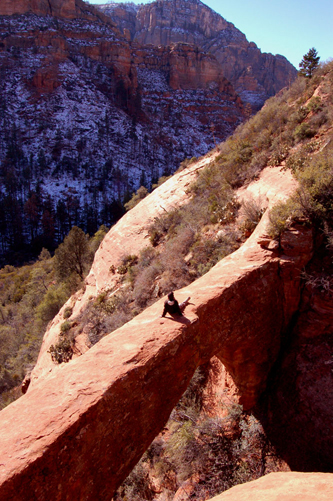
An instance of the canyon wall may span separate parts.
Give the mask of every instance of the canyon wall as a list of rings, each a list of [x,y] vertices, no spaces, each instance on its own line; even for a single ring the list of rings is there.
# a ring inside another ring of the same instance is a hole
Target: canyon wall
[[[308,268],[305,277],[306,284],[303,294],[298,316],[289,341],[285,343],[283,354],[276,369],[267,399],[268,432],[277,445],[278,449],[293,470],[302,471],[332,471],[333,429],[333,389],[332,385],[333,375],[333,304],[328,275],[331,265],[327,268],[320,281],[320,271],[325,264],[324,260],[331,261],[330,257],[317,256]],[[315,275],[316,282],[312,283]]]
[[[1,248],[5,253],[13,243],[32,245],[35,237],[50,249],[55,249],[75,224],[90,234],[96,233],[100,224],[111,225],[122,215],[122,204],[142,185],[149,189],[160,177],[172,174],[185,158],[200,157],[231,134],[244,117],[243,105],[232,85],[224,76],[215,57],[194,46],[178,43],[167,47],[143,46],[124,37],[109,17],[85,3],[76,1],[77,17],[40,15],[38,8],[20,15],[0,15],[0,202],[8,206],[8,218],[17,222],[3,224],[0,234]],[[37,179],[41,185],[37,225],[24,216],[23,208],[37,188]],[[40,222],[49,217],[50,225],[47,230]],[[9,191],[16,204],[6,202]]]
[[[259,110],[267,98],[275,94],[284,87],[293,81],[297,73],[295,68],[289,63],[285,57],[261,52],[254,42],[248,42],[244,34],[233,25],[203,3],[198,0],[163,0],[137,6],[129,5],[106,4],[97,7],[112,18],[119,27],[129,38],[143,45],[152,44],[156,46],[167,45],[178,42],[194,44],[215,56],[221,67],[224,75],[232,84],[243,101],[250,104],[253,110]]]
[[[99,12],[87,3],[82,0],[14,0],[2,0],[0,7],[0,15],[8,16],[32,13],[38,16],[49,16],[71,20],[77,18],[84,18],[94,20],[98,19],[104,21],[102,22],[110,23],[110,19]]]
[[[2,411],[0,415],[0,498],[20,500],[82,500],[110,498],[115,489],[124,479],[153,439],[165,424],[171,411],[186,388],[196,368],[216,355],[223,361],[238,387],[240,401],[247,410],[254,405],[265,386],[267,377],[279,351],[281,339],[299,302],[300,270],[312,255],[312,230],[301,226],[291,228],[286,234],[279,248],[274,250],[267,248],[267,238],[263,237],[268,217],[266,213],[254,233],[241,248],[221,261],[205,275],[185,289],[176,292],[176,297],[181,301],[190,294],[191,300],[184,319],[160,318],[163,305],[162,299],[116,331],[104,338],[83,355],[38,379],[25,395]],[[286,196],[290,187],[283,192],[283,183],[278,187],[276,182],[271,188],[276,197]],[[108,252],[104,246],[97,259]]]
[[[60,17],[72,18],[76,16],[76,11],[75,0],[52,0],[48,1],[42,0],[20,0],[16,1],[8,0],[2,0],[0,8],[0,15],[4,15],[23,14],[29,12],[33,12],[39,15],[52,15]]]

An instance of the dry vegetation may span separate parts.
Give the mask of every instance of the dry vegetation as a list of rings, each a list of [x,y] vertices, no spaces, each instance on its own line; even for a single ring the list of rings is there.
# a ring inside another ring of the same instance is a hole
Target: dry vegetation
[[[125,256],[117,271],[121,278],[117,288],[105,292],[91,303],[80,322],[88,322],[91,327],[91,341],[96,342],[105,334],[118,327],[168,292],[185,286],[206,272],[223,257],[234,251],[253,230],[261,218],[263,212],[256,200],[248,201],[243,207],[246,217],[240,226],[234,225],[239,208],[234,190],[255,178],[266,165],[280,165],[292,170],[300,182],[300,188],[295,197],[286,203],[280,204],[272,211],[270,231],[272,237],[277,238],[281,231],[294,219],[314,222],[317,226],[327,230],[331,228],[331,200],[332,155],[331,126],[333,115],[332,92],[332,62],[318,69],[312,79],[300,78],[288,89],[268,101],[260,112],[238,128],[234,135],[219,146],[219,153],[215,160],[202,171],[190,189],[192,197],[187,205],[170,211],[155,219],[149,230],[151,244],[137,256]],[[140,188],[128,205],[134,206],[147,192]]]
[[[258,478],[264,474],[281,469],[282,464],[258,420],[251,414],[244,413],[241,406],[227,398],[219,403],[214,416],[206,414],[203,410],[203,393],[213,367],[209,364],[198,368],[187,390],[173,411],[164,430],[153,442],[129,476],[114,496],[113,501],[138,501],[158,499],[162,492],[164,501],[173,501],[176,492],[188,496],[183,499],[206,500],[234,485]]]
[[[0,270],[0,409],[7,405],[12,401],[20,396],[21,391],[18,387],[27,373],[31,370],[36,361],[40,349],[42,338],[48,323],[56,314],[68,298],[81,285],[81,280],[77,273],[68,273],[66,277],[57,274],[57,261],[47,250],[43,249],[36,263],[17,268],[8,265]],[[85,260],[83,260],[85,271],[89,269],[95,252],[106,231],[104,226],[90,239],[81,232],[87,243]],[[60,355],[54,352],[55,360],[60,361],[61,353],[70,352],[68,341],[64,338]]]

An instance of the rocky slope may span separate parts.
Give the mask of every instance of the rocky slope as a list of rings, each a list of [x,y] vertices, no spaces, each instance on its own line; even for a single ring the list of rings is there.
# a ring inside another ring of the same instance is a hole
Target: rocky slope
[[[188,384],[196,367],[207,361],[215,354],[221,359],[233,377],[239,391],[239,397],[245,408],[253,406],[265,385],[268,373],[279,351],[281,334],[286,328],[299,303],[299,269],[310,259],[312,251],[312,229],[296,227],[287,232],[280,248],[273,251],[259,245],[268,220],[266,215],[248,241],[237,251],[220,262],[204,276],[177,294],[180,301],[188,295],[192,298],[186,317],[178,323],[169,318],[159,319],[163,299],[158,302],[118,330],[103,339],[81,357],[60,366],[35,382],[25,395],[1,412],[1,478],[0,497],[9,499],[15,492],[15,500],[49,499],[56,488],[59,499],[86,499],[111,497],[113,491],[126,476],[154,437],[164,425],[171,411]],[[286,195],[295,187],[289,175],[277,170],[267,195],[274,201]],[[110,247],[103,247],[97,260],[103,261],[103,255],[110,255]],[[160,193],[168,193],[172,187],[166,183],[158,189]],[[42,400],[44,404],[37,421],[34,416]],[[145,200],[132,211],[138,214],[144,205]]]
[[[111,17],[129,38],[142,44],[167,45],[177,42],[182,42],[193,44],[214,55],[220,64],[224,75],[232,84],[245,103],[249,103],[254,111],[260,109],[267,98],[275,94],[284,87],[292,82],[296,75],[296,69],[282,56],[263,53],[258,48],[254,42],[248,42],[244,34],[234,26],[199,0],[160,0],[140,5],[110,3],[97,7]]]
[[[143,47],[126,39],[108,17],[83,2],[41,2],[3,2],[0,8],[0,70],[1,74],[0,155],[2,249],[11,248],[42,238],[49,249],[64,237],[74,224],[80,224],[91,233],[102,223],[109,224],[119,217],[119,204],[143,183],[148,187],[162,175],[173,173],[183,158],[202,155],[233,131],[243,118],[243,108],[240,98],[223,75],[215,57],[195,47],[180,43],[165,47]],[[38,201],[32,212],[24,209],[25,204],[30,204],[33,194]]]
[[[120,274],[114,271],[121,265],[123,257],[132,254],[139,254],[141,250],[149,246],[149,235],[148,230],[154,219],[178,206],[186,204],[189,199],[188,188],[195,180],[199,172],[203,170],[215,157],[217,153],[213,153],[194,163],[185,170],[175,175],[147,197],[137,206],[126,214],[107,234],[96,254],[91,270],[85,281],[85,289],[70,299],[50,324],[44,337],[38,360],[31,376],[31,386],[37,384],[39,379],[49,373],[57,370],[58,366],[51,359],[49,352],[50,346],[56,343],[63,318],[63,313],[68,304],[72,309],[72,319],[79,318],[91,302],[101,293],[119,287]],[[246,198],[246,193],[260,193],[264,201],[268,200],[272,204],[285,197],[296,188],[296,184],[292,177],[289,173],[283,174],[279,168],[268,168],[261,173],[260,180],[250,184],[245,191],[240,189],[240,198]],[[91,346],[86,331],[76,338],[78,354],[84,352]],[[91,328],[90,323],[87,328]]]
[[[179,300],[191,295],[191,302],[183,319],[161,318],[163,298],[124,326],[105,337],[82,355],[78,352],[68,364],[54,365],[47,351],[59,333],[64,319],[64,308],[55,318],[45,339],[31,385],[26,395],[0,413],[2,492],[6,499],[14,492],[17,499],[30,499],[32,494],[25,484],[36,490],[37,499],[48,499],[55,484],[60,498],[85,499],[98,496],[108,497],[124,478],[165,422],[189,382],[196,367],[205,364],[214,356],[221,360],[228,371],[228,385],[246,410],[252,408],[290,466],[298,459],[303,470],[322,468],[331,472],[332,431],[331,310],[332,299],[330,273],[331,255],[320,234],[304,218],[304,209],[317,211],[311,220],[319,226],[318,217],[328,216],[325,232],[331,223],[331,147],[332,65],[327,65],[310,81],[300,81],[288,92],[269,102],[264,109],[208,158],[192,164],[159,187],[126,215],[109,233],[98,252],[85,289],[69,300],[73,328],[80,328],[80,313],[88,311],[89,301],[102,300],[104,292],[118,284],[123,253],[138,252],[147,244],[147,228],[152,218],[170,210],[173,205],[188,203],[190,193],[187,188],[201,169],[204,175],[197,178],[196,187],[223,169],[223,180],[238,186],[245,170],[257,180],[237,191],[240,199],[251,193],[269,199],[270,205],[287,196],[298,186],[291,172],[297,172],[299,182],[310,181],[311,192],[305,183],[292,202],[301,201],[301,208],[290,218],[290,205],[279,205],[287,211],[279,223],[286,230],[273,242],[266,234],[268,216],[266,212],[256,229],[244,245],[214,266],[208,273],[175,293]],[[249,140],[266,160],[282,164],[260,170],[249,153]],[[36,422],[34,409],[38,409],[41,419]],[[270,147],[269,153],[260,150],[263,144]],[[237,173],[230,173],[230,154],[233,171],[239,165]],[[270,208],[271,215],[282,214]],[[225,225],[221,220],[215,223],[218,227]],[[267,122],[272,126],[267,136]],[[181,486],[176,496],[181,499]],[[311,259],[314,248],[318,253]],[[306,264],[306,275],[301,271]],[[212,185],[203,184],[205,190]]]

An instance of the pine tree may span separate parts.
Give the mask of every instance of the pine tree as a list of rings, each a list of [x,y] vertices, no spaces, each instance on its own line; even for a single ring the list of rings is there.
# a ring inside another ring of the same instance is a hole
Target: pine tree
[[[60,280],[64,280],[74,273],[79,276],[82,281],[89,262],[90,254],[87,235],[79,228],[74,226],[65,238],[63,243],[59,245],[59,246],[55,252],[54,267],[57,275]]]
[[[319,65],[320,56],[317,56],[317,52],[315,48],[311,48],[308,52],[308,53],[304,55],[302,60],[299,64],[300,69],[299,71],[299,75],[300,75],[307,78],[311,78],[315,70]]]

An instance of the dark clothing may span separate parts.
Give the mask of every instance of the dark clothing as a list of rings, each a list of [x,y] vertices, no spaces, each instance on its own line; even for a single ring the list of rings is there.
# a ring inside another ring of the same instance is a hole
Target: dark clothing
[[[172,301],[166,300],[164,304],[164,309],[162,314],[162,318],[163,317],[168,313],[172,315],[178,315],[182,316],[182,312],[179,306],[179,304],[177,300],[175,299]]]

